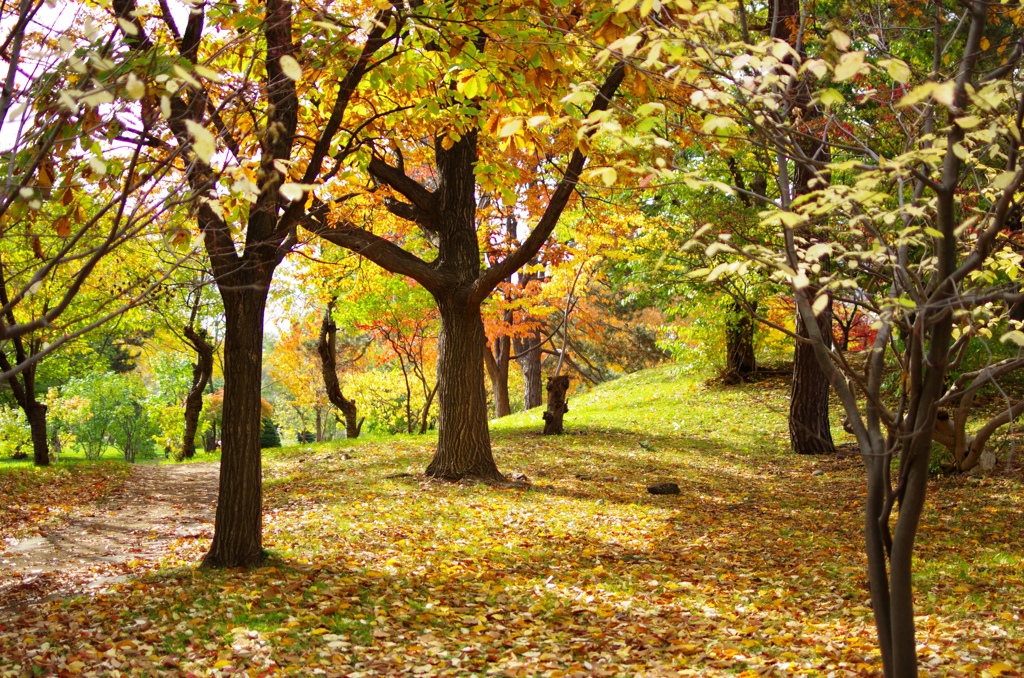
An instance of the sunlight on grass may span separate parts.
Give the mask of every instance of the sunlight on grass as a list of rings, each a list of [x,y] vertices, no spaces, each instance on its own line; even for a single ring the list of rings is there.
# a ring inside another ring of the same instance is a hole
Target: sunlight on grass
[[[255,571],[204,572],[180,567],[124,584],[98,598],[51,604],[32,619],[61,624],[86,616],[110,638],[132,637],[137,653],[82,638],[66,650],[69,658],[112,647],[139,672],[171,665],[199,674],[231,668],[282,673],[364,676],[389,674],[547,676],[758,675],[763,672],[802,675],[873,675],[879,668],[861,551],[862,466],[857,458],[803,459],[786,451],[787,392],[782,383],[713,388],[668,367],[617,380],[571,401],[564,437],[539,436],[539,410],[496,421],[491,429],[499,468],[529,477],[530,489],[429,481],[420,475],[432,452],[432,436],[405,436],[286,447],[265,455],[265,543],[274,555],[268,566]],[[1017,479],[957,479],[935,481],[918,549],[918,601],[921,657],[931,675],[975,675],[998,661],[1019,667],[1024,663],[1021,494]],[[167,565],[198,560],[209,541],[202,539],[181,542]],[[665,480],[680,484],[679,496],[651,496],[645,486]],[[0,635],[0,653],[7,657],[22,637],[8,629]],[[136,618],[152,620],[139,631]]]

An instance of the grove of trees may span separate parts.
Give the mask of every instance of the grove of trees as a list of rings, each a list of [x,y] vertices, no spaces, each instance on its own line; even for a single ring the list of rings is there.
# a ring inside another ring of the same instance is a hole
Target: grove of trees
[[[1018,6],[976,0],[878,3],[665,1],[389,2],[17,2],[2,7],[4,80],[0,103],[0,376],[5,384],[0,432],[4,454],[28,454],[40,467],[73,452],[98,460],[112,448],[127,461],[166,456],[179,460],[220,449],[220,494],[207,567],[256,567],[264,560],[261,448],[273,444],[438,431],[426,477],[504,483],[491,446],[488,420],[543,405],[543,386],[560,388],[549,421],[566,413],[560,396],[670,358],[718,374],[727,385],[756,380],[768,368],[791,376],[789,437],[794,454],[835,455],[830,405],[837,401],[864,463],[864,547],[882,664],[887,678],[918,675],[912,576],[915,540],[938,454],[947,472],[964,473],[996,459],[990,441],[1023,412],[1024,329],[1021,253],[1024,16]]]

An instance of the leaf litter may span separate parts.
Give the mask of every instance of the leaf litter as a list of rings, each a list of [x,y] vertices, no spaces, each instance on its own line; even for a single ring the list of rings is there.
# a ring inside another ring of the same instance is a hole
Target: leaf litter
[[[429,461],[431,439],[414,436],[288,448],[265,458],[265,543],[271,554],[266,567],[251,571],[206,572],[194,568],[210,543],[207,531],[164,542],[160,561],[125,561],[126,578],[92,594],[38,601],[0,615],[0,674],[382,676],[386,675],[633,676],[876,675],[880,672],[860,544],[862,469],[856,456],[821,460],[794,457],[785,449],[785,388],[766,385],[711,389],[665,368],[625,378],[575,400],[568,436],[536,436],[536,412],[507,418],[494,425],[495,456],[503,470],[531,479],[526,488],[433,482],[416,474]],[[1020,477],[1007,473],[996,477],[935,480],[917,548],[917,618],[922,668],[932,676],[1018,675],[1024,659]],[[680,484],[680,496],[649,496],[646,485],[667,480]]]

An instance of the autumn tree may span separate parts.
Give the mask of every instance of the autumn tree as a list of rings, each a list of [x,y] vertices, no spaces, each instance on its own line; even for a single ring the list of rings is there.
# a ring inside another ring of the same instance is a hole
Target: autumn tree
[[[345,396],[341,386],[338,374],[337,327],[333,318],[334,304],[332,300],[325,308],[317,344],[317,351],[320,361],[321,372],[327,397],[330,401],[343,415],[346,428],[346,437],[352,439],[359,437],[365,418],[359,420],[356,400]]]
[[[675,50],[666,60],[684,72],[676,82],[691,89],[690,99],[704,111],[703,131],[725,150],[738,139],[774,152],[778,196],[763,210],[760,223],[775,230],[783,248],[701,241],[700,246],[734,253],[791,286],[807,336],[802,339],[838,396],[866,467],[865,539],[872,604],[885,676],[895,678],[918,675],[911,567],[916,533],[925,505],[931,452],[941,408],[1019,368],[1015,357],[966,373],[947,389],[946,378],[968,345],[990,336],[1008,344],[1024,344],[1024,335],[1006,317],[1021,295],[1012,280],[1014,234],[1012,218],[1024,178],[1021,156],[1023,104],[1011,79],[1023,54],[1018,10],[967,0],[958,16],[938,2],[925,14],[900,5],[848,10],[859,21],[820,32],[807,12],[787,13],[795,41],[780,35],[751,36],[751,15],[716,5],[701,25],[675,25],[645,33],[650,51],[663,37]],[[876,334],[865,364],[851,364],[833,345],[830,326],[819,322],[835,297],[855,303],[871,315]],[[1004,424],[1024,411],[1019,400],[1007,398]],[[921,48],[918,30],[928,30],[932,42]],[[901,376],[889,392],[887,376],[893,369]],[[688,175],[692,181],[709,181],[697,170]]]
[[[197,224],[225,310],[223,445],[220,488],[214,537],[205,566],[251,566],[263,562],[260,446],[260,396],[264,310],[274,271],[296,241],[296,228],[308,215],[306,208],[310,187],[335,174],[353,147],[342,133],[350,123],[349,108],[365,75],[387,57],[387,48],[402,31],[406,16],[398,6],[375,11],[357,5],[323,12],[281,0],[247,2],[231,9],[203,4],[193,7],[183,28],[164,4],[154,13],[141,12],[135,0],[116,0],[112,5],[119,31],[134,59],[133,74],[146,88],[141,115],[161,148],[183,159],[178,168],[187,182]]]
[[[0,319],[0,378],[10,386],[32,429],[35,463],[47,465],[46,406],[37,387],[39,362],[103,324],[138,306],[176,264],[172,261],[156,275],[141,272],[152,264],[148,253],[165,245],[155,222],[177,203],[172,199],[148,200],[156,177],[167,170],[167,163],[145,163],[146,139],[119,119],[131,105],[113,94],[121,90],[116,78],[122,56],[96,31],[78,31],[85,8],[72,9],[73,26],[62,31],[35,20],[41,5],[27,0],[3,9],[4,24],[9,27],[3,50],[7,68],[0,100],[0,129],[4,140],[0,160],[6,180],[0,194]],[[110,267],[105,262],[116,251],[132,266]]]
[[[365,170],[372,181],[389,193],[382,203],[392,214],[418,227],[431,248],[427,251],[382,235],[346,217],[344,206],[325,211],[316,232],[326,240],[356,252],[389,271],[414,279],[434,297],[441,319],[438,365],[439,438],[437,450],[426,471],[431,476],[448,479],[473,478],[496,480],[503,478],[491,455],[483,358],[485,337],[480,312],[481,303],[504,280],[533,258],[550,235],[573,193],[598,130],[609,120],[609,106],[626,73],[623,65],[608,65],[596,88],[581,86],[570,92],[570,71],[580,65],[588,74],[589,46],[563,39],[565,29],[580,21],[579,14],[563,13],[551,6],[541,15],[524,6],[461,6],[421,5],[413,11],[420,30],[402,38],[412,60],[390,64],[408,70],[395,96],[417,111],[416,117],[389,118],[366,132],[375,133]],[[550,190],[546,208],[529,235],[510,254],[489,268],[481,267],[481,241],[488,237],[478,230],[478,209],[485,193],[514,203],[514,196],[501,196],[506,166],[501,163],[499,145],[528,142],[535,148],[564,149],[564,132],[556,144],[542,129],[553,115],[574,117],[588,101],[578,143],[566,160],[544,170]],[[590,19],[602,23],[612,15],[604,8],[595,8]],[[541,115],[528,126],[525,119],[533,113]],[[570,100],[559,106],[562,93],[571,94]]]

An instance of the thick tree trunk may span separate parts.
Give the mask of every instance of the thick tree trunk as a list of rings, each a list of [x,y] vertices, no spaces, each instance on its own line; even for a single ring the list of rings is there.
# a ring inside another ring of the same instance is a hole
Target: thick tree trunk
[[[523,339],[515,339],[514,344],[517,360],[522,372],[524,383],[524,401],[526,409],[532,409],[543,405],[543,391],[540,343],[541,339],[539,331]]]
[[[827,377],[815,357],[813,347],[809,342],[797,341],[795,346],[793,376],[790,401],[789,424],[792,449],[798,454],[813,455],[832,454],[836,452],[830,429],[829,416],[829,395],[830,389]],[[818,327],[826,339],[831,336],[831,311],[827,308],[817,318]],[[796,335],[805,338],[809,336],[799,313],[796,315]]]
[[[261,421],[261,391],[263,323],[267,294],[267,286],[253,286],[237,290],[222,290],[225,313],[224,370],[224,394],[220,480],[214,537],[210,549],[203,562],[203,567],[257,567],[263,560],[262,536]]]
[[[346,427],[346,437],[352,439],[359,438],[363,421],[358,419],[356,401],[346,398],[343,394],[337,374],[336,341],[337,328],[331,316],[333,303],[327,306],[322,323],[317,350],[321,360],[321,367],[327,395],[331,403],[341,411],[345,419]]]
[[[756,370],[756,359],[754,347],[754,339],[755,321],[745,307],[736,300],[732,300],[726,322],[726,373],[725,378],[728,383],[740,383],[749,379]],[[756,313],[756,305],[754,301],[753,308]]]
[[[570,385],[570,378],[566,375],[549,378],[547,383],[548,397],[548,405],[543,417],[545,424],[543,432],[545,435],[552,434],[564,434],[563,421],[564,414],[568,412],[568,408],[566,394]]]
[[[428,476],[453,480],[468,478],[499,481],[504,480],[495,463],[491,451],[488,424],[487,398],[484,383],[484,356],[485,335],[479,307],[467,304],[463,295],[456,293],[436,295],[441,317],[437,369],[438,378],[437,395],[439,407],[439,425],[438,448],[426,471]]]
[[[35,466],[48,466],[50,462],[47,431],[47,421],[46,417],[47,407],[44,403],[40,403],[32,400],[25,409],[30,428],[33,447],[33,457]]]
[[[197,332],[190,326],[186,326],[183,333],[197,354],[197,362],[193,364],[193,376],[191,388],[185,400],[184,429],[181,452],[181,458],[187,459],[195,456],[195,438],[203,405],[203,392],[213,373],[213,367],[214,347],[206,340],[203,332]]]

